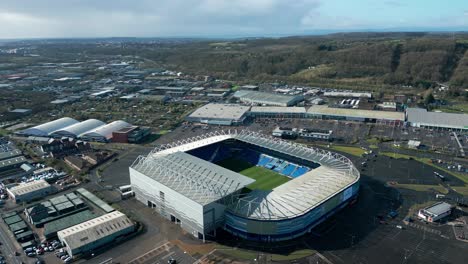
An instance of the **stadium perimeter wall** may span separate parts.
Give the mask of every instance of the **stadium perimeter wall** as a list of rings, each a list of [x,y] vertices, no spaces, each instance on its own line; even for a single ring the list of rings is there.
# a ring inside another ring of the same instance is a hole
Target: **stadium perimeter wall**
[[[229,211],[226,211],[226,221],[224,229],[232,234],[249,240],[269,242],[289,240],[303,235],[311,231],[311,229],[321,223],[334,214],[348,205],[353,200],[357,197],[359,189],[359,181],[332,197],[316,207],[302,215],[292,218],[277,220],[260,220],[252,219],[236,215]]]
[[[216,228],[221,227],[224,222],[225,212],[225,206],[221,204],[214,202],[206,205],[202,205],[171,189],[159,182],[143,174],[130,167],[130,181],[137,200],[154,209],[163,217],[173,222],[180,224],[182,228],[196,237],[204,240],[207,234],[215,235]]]

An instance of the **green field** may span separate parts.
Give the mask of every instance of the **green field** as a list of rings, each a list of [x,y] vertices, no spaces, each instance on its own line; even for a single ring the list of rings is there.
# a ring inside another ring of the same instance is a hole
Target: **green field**
[[[253,190],[271,190],[276,187],[290,180],[289,178],[271,170],[261,167],[255,166],[245,161],[238,159],[234,158],[230,158],[217,163],[219,165],[225,168],[239,173],[253,179],[257,181],[247,186],[248,189]]]

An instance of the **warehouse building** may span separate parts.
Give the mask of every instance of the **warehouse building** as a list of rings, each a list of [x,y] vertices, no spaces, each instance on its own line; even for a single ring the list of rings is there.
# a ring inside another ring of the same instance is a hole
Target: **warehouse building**
[[[372,98],[372,94],[368,92],[354,92],[348,91],[350,92],[342,91],[333,91],[331,92],[324,92],[324,96],[327,97],[343,97],[362,98]]]
[[[276,127],[272,132],[272,136],[276,137],[280,137],[286,139],[292,139],[301,138],[309,140],[317,140],[328,141],[332,140],[332,130],[310,129],[303,128],[303,129],[292,128],[282,127]]]
[[[405,120],[405,116],[403,112],[390,112],[386,111],[364,110],[359,109],[339,108],[335,108],[329,107],[325,105],[314,105],[307,110],[307,116],[310,118],[314,118],[332,120],[338,120],[355,121],[375,123],[379,123],[398,126],[403,125]]]
[[[23,156],[21,151],[16,149],[6,148],[2,148],[4,149],[0,149],[0,172],[8,171],[17,168],[21,167],[22,165],[23,164],[27,162],[26,158]]]
[[[18,134],[26,136],[42,136],[46,137],[47,136],[51,133],[60,129],[79,123],[80,122],[76,120],[68,117],[64,117],[59,119],[52,121],[36,126],[17,132]]]
[[[140,142],[151,133],[151,129],[147,127],[131,126],[127,127],[125,127],[116,131],[113,132],[112,142],[123,143],[136,143]]]
[[[451,214],[452,206],[449,204],[445,202],[439,202],[418,211],[418,217],[425,221],[430,222],[434,222],[438,221]]]
[[[439,112],[430,112],[425,109],[419,108],[408,108],[406,111],[406,115],[407,123],[408,121],[412,127],[417,127],[446,130],[468,130],[468,114],[445,113]]]
[[[113,136],[113,132],[117,131],[125,127],[127,127],[131,126],[130,124],[126,122],[121,120],[117,120],[105,125],[103,125],[79,135],[79,138],[86,141],[107,142],[111,141]]]
[[[53,189],[51,185],[42,179],[42,180],[27,182],[29,183],[23,183],[13,187],[7,189],[9,196],[16,201],[16,203],[24,202],[28,202],[35,199],[41,198],[53,193]]]
[[[238,98],[242,103],[253,105],[279,106],[293,106],[300,102],[304,100],[303,95],[297,95],[293,96],[276,94],[263,92],[253,91],[245,91],[243,90],[235,92],[234,97]]]
[[[306,114],[306,109],[303,107],[294,107],[264,106],[266,107],[258,106],[253,106],[250,111],[249,115],[255,118],[280,118],[278,119],[287,118],[305,118]]]
[[[50,134],[50,136],[57,138],[65,137],[76,138],[81,134],[94,129],[101,126],[105,125],[106,123],[96,119],[89,119],[82,122],[71,125],[61,129],[55,131]]]
[[[234,125],[238,125],[242,124],[245,120],[247,116],[248,111],[250,110],[250,106],[242,106],[234,104],[219,104],[211,103],[201,107],[197,109],[192,113],[185,119],[190,122],[207,124],[218,125],[224,125],[229,126]]]
[[[78,254],[88,254],[101,247],[116,241],[120,238],[135,231],[135,225],[126,215],[118,211],[115,211],[68,228],[57,232],[57,235],[62,244],[64,245],[69,256],[73,258]]]

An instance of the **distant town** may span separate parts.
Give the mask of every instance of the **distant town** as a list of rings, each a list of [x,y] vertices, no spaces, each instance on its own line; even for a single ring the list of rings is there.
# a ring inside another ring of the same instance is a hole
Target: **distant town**
[[[448,108],[445,98],[451,88],[449,84],[437,83],[431,89],[379,90],[366,87],[351,89],[284,81],[230,80],[212,75],[186,73],[138,55],[112,55],[111,50],[135,44],[115,41],[91,44],[103,52],[90,53],[78,47],[71,48],[58,44],[17,43],[0,45],[0,56],[6,56],[7,62],[0,63],[0,148],[1,263],[320,263],[347,263],[346,259],[354,258],[352,262],[377,263],[385,250],[390,262],[417,263],[462,263],[468,248],[468,162],[466,155],[468,140],[468,115],[459,109]],[[54,56],[54,48],[70,50],[68,55]]]

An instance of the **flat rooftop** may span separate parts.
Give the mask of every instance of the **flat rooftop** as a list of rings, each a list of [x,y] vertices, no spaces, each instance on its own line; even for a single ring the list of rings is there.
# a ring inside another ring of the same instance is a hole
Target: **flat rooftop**
[[[417,123],[421,125],[442,127],[453,128],[468,129],[468,114],[445,113],[439,112],[430,112],[425,109],[419,108],[409,108],[406,110],[408,122],[413,123]]]
[[[215,119],[236,120],[241,120],[250,109],[250,106],[244,106],[233,104],[220,104],[210,103],[199,108],[187,117],[191,118],[204,119]]]
[[[375,119],[390,120],[405,121],[405,114],[402,112],[392,112],[386,111],[366,110],[359,109],[339,108],[335,108],[329,107],[325,105],[315,105],[310,107],[307,111],[308,114],[335,116],[345,117],[364,118]]]
[[[293,96],[289,95],[276,94],[272,93],[262,92],[253,91],[241,90],[242,91],[238,91],[233,95],[236,97],[241,99],[242,100],[247,100],[257,102],[268,103],[266,102],[276,103],[287,104],[299,97],[298,95]]]
[[[304,114],[307,112],[306,111],[305,107],[287,107],[269,106],[253,106],[250,111],[252,113],[274,113],[293,114]]]
[[[9,191],[15,195],[22,195],[31,192],[46,188],[50,188],[50,184],[48,183],[44,180],[37,180],[39,181],[34,181],[18,185],[11,188],[9,188]]]

